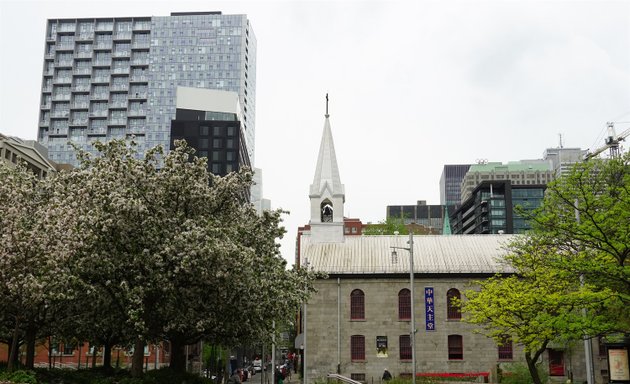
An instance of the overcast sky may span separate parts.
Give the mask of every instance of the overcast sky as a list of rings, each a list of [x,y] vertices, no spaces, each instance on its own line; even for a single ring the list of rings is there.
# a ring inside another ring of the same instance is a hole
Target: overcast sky
[[[541,157],[544,149],[559,146],[561,133],[564,147],[596,148],[602,145],[607,121],[615,121],[618,134],[630,125],[630,1],[227,1],[16,1],[0,0],[0,132],[28,139],[36,139],[44,48],[45,20],[50,18],[141,16],[166,16],[175,11],[221,11],[225,14],[247,14],[258,41],[257,74],[256,166],[263,169],[264,196],[272,200],[272,207],[290,211],[284,222],[288,232],[281,242],[283,257],[293,263],[296,228],[309,222],[308,188],[313,178],[324,121],[326,92],[330,94],[330,118],[342,183],[346,190],[345,215],[373,223],[384,219],[387,205],[415,204],[418,199],[439,205],[439,180],[444,164],[474,163],[479,159],[503,162]]]

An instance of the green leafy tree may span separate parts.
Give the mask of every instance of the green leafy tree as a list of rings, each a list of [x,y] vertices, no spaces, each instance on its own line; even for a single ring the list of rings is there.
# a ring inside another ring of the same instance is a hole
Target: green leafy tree
[[[396,231],[401,235],[409,234],[409,230],[407,226],[406,227],[402,218],[396,218],[388,217],[387,219],[378,223],[374,224],[368,224],[363,228],[362,233],[365,235],[394,235]]]
[[[481,332],[501,343],[507,337],[524,346],[525,356],[530,373],[535,383],[541,383],[535,364],[550,342],[563,342],[618,332],[628,332],[630,327],[630,266],[628,261],[630,238],[630,191],[629,154],[608,160],[598,160],[577,164],[570,173],[549,185],[542,207],[531,215],[533,231],[509,244],[505,262],[512,267],[514,274],[477,282],[479,289],[465,292],[468,300],[461,302],[466,321],[480,326]],[[582,311],[587,311],[589,316],[584,316]]]
[[[479,332],[493,339],[500,345],[507,339],[524,347],[525,359],[534,383],[541,384],[542,382],[536,367],[540,357],[551,342],[563,342],[579,339],[589,334],[598,334],[610,328],[612,324],[606,316],[606,307],[617,303],[617,296],[609,290],[594,291],[592,286],[580,284],[579,280],[572,279],[571,274],[565,271],[549,268],[547,258],[552,254],[557,254],[560,250],[553,248],[543,248],[535,237],[522,237],[509,244],[508,248],[512,253],[505,260],[514,270],[515,274],[507,276],[496,276],[486,280],[474,282],[480,289],[465,291],[466,300],[461,301],[465,321],[480,326]],[[581,308],[589,309],[591,315],[586,317],[581,314]]]
[[[582,278],[596,289],[610,289],[619,297],[620,307],[609,310],[609,316],[615,316],[618,321],[617,331],[628,332],[630,328],[630,151],[618,157],[606,160],[594,159],[577,164],[567,176],[559,179],[548,186],[543,205],[530,219],[536,233],[540,234],[540,242],[552,245],[564,251],[548,258],[549,266],[568,272],[573,279]]]

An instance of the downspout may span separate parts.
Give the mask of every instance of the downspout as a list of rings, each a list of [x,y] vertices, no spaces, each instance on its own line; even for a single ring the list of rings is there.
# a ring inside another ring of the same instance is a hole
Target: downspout
[[[338,291],[338,303],[337,326],[337,373],[340,374],[340,356],[341,354],[340,347],[341,342],[340,341],[341,332],[340,328],[341,320],[340,318],[341,314],[341,295],[340,282],[340,278],[337,279]]]

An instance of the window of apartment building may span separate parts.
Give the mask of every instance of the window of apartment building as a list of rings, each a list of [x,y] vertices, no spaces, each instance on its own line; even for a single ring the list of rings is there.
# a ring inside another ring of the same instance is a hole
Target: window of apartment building
[[[513,358],[513,344],[511,338],[507,337],[504,337],[501,341],[500,345],[498,347],[498,359],[501,360],[512,360]]]
[[[351,300],[351,320],[361,320],[365,319],[365,300],[363,291],[359,290],[360,289],[356,289],[351,292],[350,298]]]
[[[365,361],[365,337],[362,335],[351,335],[351,361]]]
[[[412,360],[412,354],[411,339],[410,335],[400,335],[399,338],[399,345],[400,357],[399,355],[400,360]]]
[[[448,360],[463,360],[463,337],[460,335],[448,335]]]
[[[457,289],[453,288],[448,290],[447,295],[447,320],[461,320],[461,311],[458,305],[455,304],[454,300],[456,301],[461,299],[460,293]]]
[[[399,320],[411,320],[411,297],[409,289],[402,289],[398,294],[398,308]]]

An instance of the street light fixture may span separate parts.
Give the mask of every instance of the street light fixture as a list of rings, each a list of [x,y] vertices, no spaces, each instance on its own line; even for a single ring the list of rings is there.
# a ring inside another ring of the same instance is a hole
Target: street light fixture
[[[413,232],[411,230],[409,236],[409,242],[408,240],[409,247],[403,247],[391,246],[392,252],[392,263],[395,264],[398,262],[398,257],[396,249],[403,249],[409,251],[410,263],[410,290],[411,312],[410,335],[412,358],[412,384],[416,384],[416,356],[415,335],[416,331],[415,322],[414,276],[413,237]],[[398,235],[397,231],[393,234]]]

